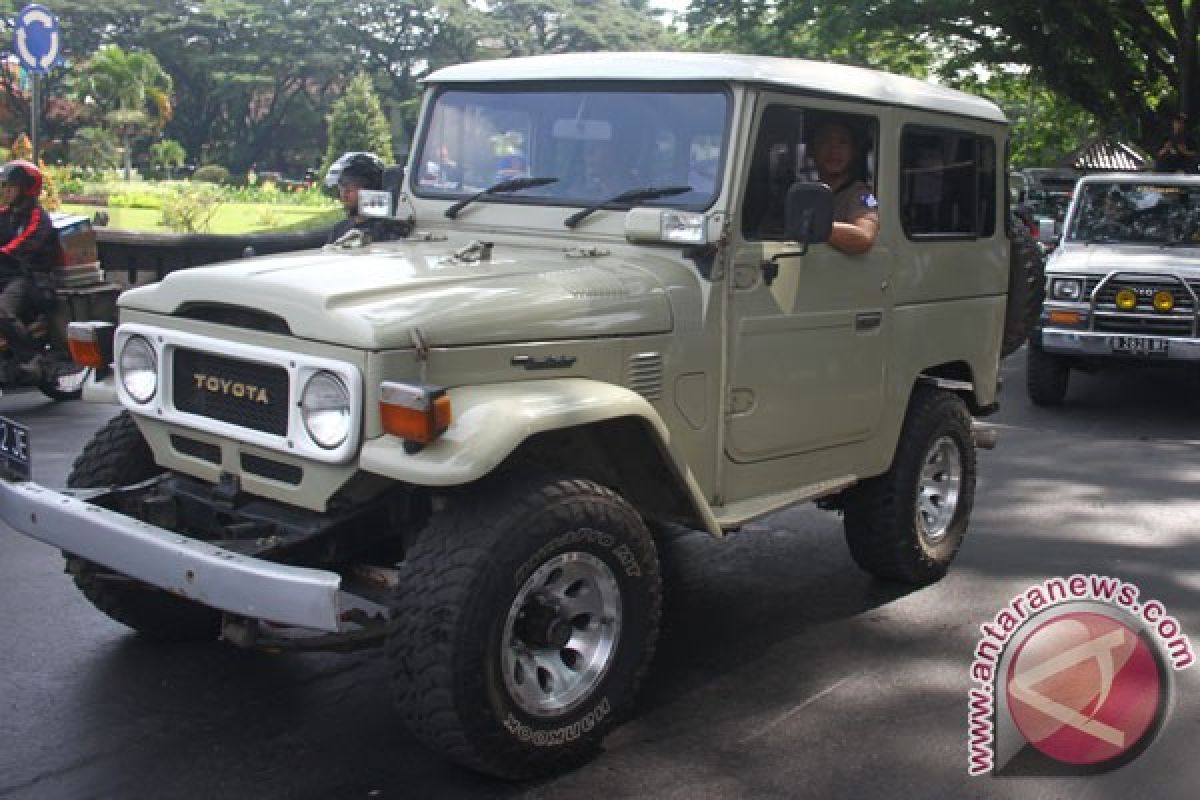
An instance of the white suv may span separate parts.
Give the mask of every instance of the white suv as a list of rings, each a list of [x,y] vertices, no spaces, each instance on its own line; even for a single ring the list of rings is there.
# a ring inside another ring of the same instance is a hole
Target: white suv
[[[1046,297],[1041,317],[1030,339],[1027,375],[1028,394],[1035,404],[1057,407],[1065,400],[1071,368],[1095,369],[1119,363],[1150,364],[1200,361],[1200,183],[1200,176],[1125,173],[1089,176],[1081,180],[1074,195],[1062,241],[1046,265]]]

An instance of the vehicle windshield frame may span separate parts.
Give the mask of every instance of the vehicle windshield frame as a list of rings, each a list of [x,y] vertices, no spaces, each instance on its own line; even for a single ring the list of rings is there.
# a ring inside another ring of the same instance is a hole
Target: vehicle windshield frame
[[[1136,246],[1200,246],[1200,182],[1187,183],[1157,180],[1151,174],[1120,181],[1080,182],[1065,234],[1065,241],[1074,243],[1113,244]]]
[[[423,199],[457,201],[475,194],[500,179],[523,176],[554,177],[557,182],[487,198],[488,203],[566,207],[602,206],[619,192],[646,186],[694,184],[696,191],[650,199],[638,205],[654,205],[698,212],[711,208],[720,194],[729,151],[735,100],[729,85],[715,81],[664,82],[644,81],[448,83],[435,87],[426,105],[407,180],[412,195]],[[625,176],[603,184],[586,182],[597,158],[584,147],[616,153],[628,170],[599,170],[600,174],[618,173]],[[452,145],[468,156],[459,165],[450,152]]]

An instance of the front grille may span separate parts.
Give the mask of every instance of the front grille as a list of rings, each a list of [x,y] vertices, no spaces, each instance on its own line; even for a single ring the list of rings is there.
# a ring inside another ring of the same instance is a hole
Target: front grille
[[[1134,316],[1130,314],[1097,314],[1095,318],[1094,329],[1099,332],[1185,336],[1191,336],[1193,327],[1191,318],[1180,319],[1164,315],[1159,317],[1143,316]]]
[[[1154,293],[1160,291],[1170,292],[1175,300],[1175,308],[1177,312],[1194,313],[1194,304],[1191,294],[1182,283],[1174,281],[1152,280],[1135,281],[1131,280],[1115,279],[1107,282],[1097,293],[1095,299],[1097,308],[1110,307],[1115,308],[1116,295],[1122,289],[1132,289],[1138,296],[1137,312],[1154,312],[1152,298]]]
[[[301,467],[277,461],[248,453],[242,453],[240,457],[242,469],[246,472],[277,481],[293,485],[299,485],[303,477],[303,471]]]
[[[1110,279],[1098,288],[1093,298],[1095,311],[1094,329],[1101,332],[1179,336],[1193,336],[1196,303],[1187,285],[1172,277],[1140,277],[1119,275]],[[1157,312],[1153,305],[1153,294],[1161,291],[1170,292],[1176,304],[1171,312]],[[1120,310],[1116,305],[1116,295],[1123,289],[1131,289],[1137,295],[1137,306],[1129,310]]]
[[[230,358],[184,348],[174,350],[173,375],[173,395],[175,407],[179,410],[246,428],[280,436],[287,435],[289,382],[287,370],[281,367]]]

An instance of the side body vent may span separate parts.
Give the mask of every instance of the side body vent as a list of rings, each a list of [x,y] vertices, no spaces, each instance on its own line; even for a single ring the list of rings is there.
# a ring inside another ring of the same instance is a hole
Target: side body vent
[[[626,383],[629,388],[651,401],[661,399],[663,390],[663,358],[661,353],[656,352],[636,353],[629,357],[627,368]]]

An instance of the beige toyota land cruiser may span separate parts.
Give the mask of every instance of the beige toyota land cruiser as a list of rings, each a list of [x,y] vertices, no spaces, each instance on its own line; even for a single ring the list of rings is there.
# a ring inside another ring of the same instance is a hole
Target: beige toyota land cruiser
[[[614,724],[629,715],[658,638],[662,582],[656,538],[666,526],[687,526],[720,537],[757,518],[807,500],[844,513],[846,539],[857,564],[880,579],[921,585],[943,576],[964,539],[976,487],[976,443],[988,440],[972,419],[996,408],[998,360],[1024,338],[1028,277],[1009,265],[1004,116],[991,102],[926,83],[827,63],[723,55],[614,53],[538,57],[447,67],[429,77],[412,157],[396,190],[363,198],[373,212],[412,228],[405,240],[371,243],[360,235],[319,250],[181,271],[121,296],[119,326],[76,325],[71,334],[78,357],[98,367],[86,396],[117,401],[125,408],[84,448],[62,493],[14,477],[0,486],[0,516],[14,528],[62,549],[77,586],[99,609],[151,639],[224,639],[243,646],[335,648],[383,644],[400,713],[417,736],[462,765],[515,778],[565,769],[591,755]],[[816,127],[834,118],[851,133],[860,200],[878,207],[878,239],[868,253],[849,256],[830,247],[833,193],[815,178],[811,141]],[[28,432],[6,422],[10,468],[28,468]]]

